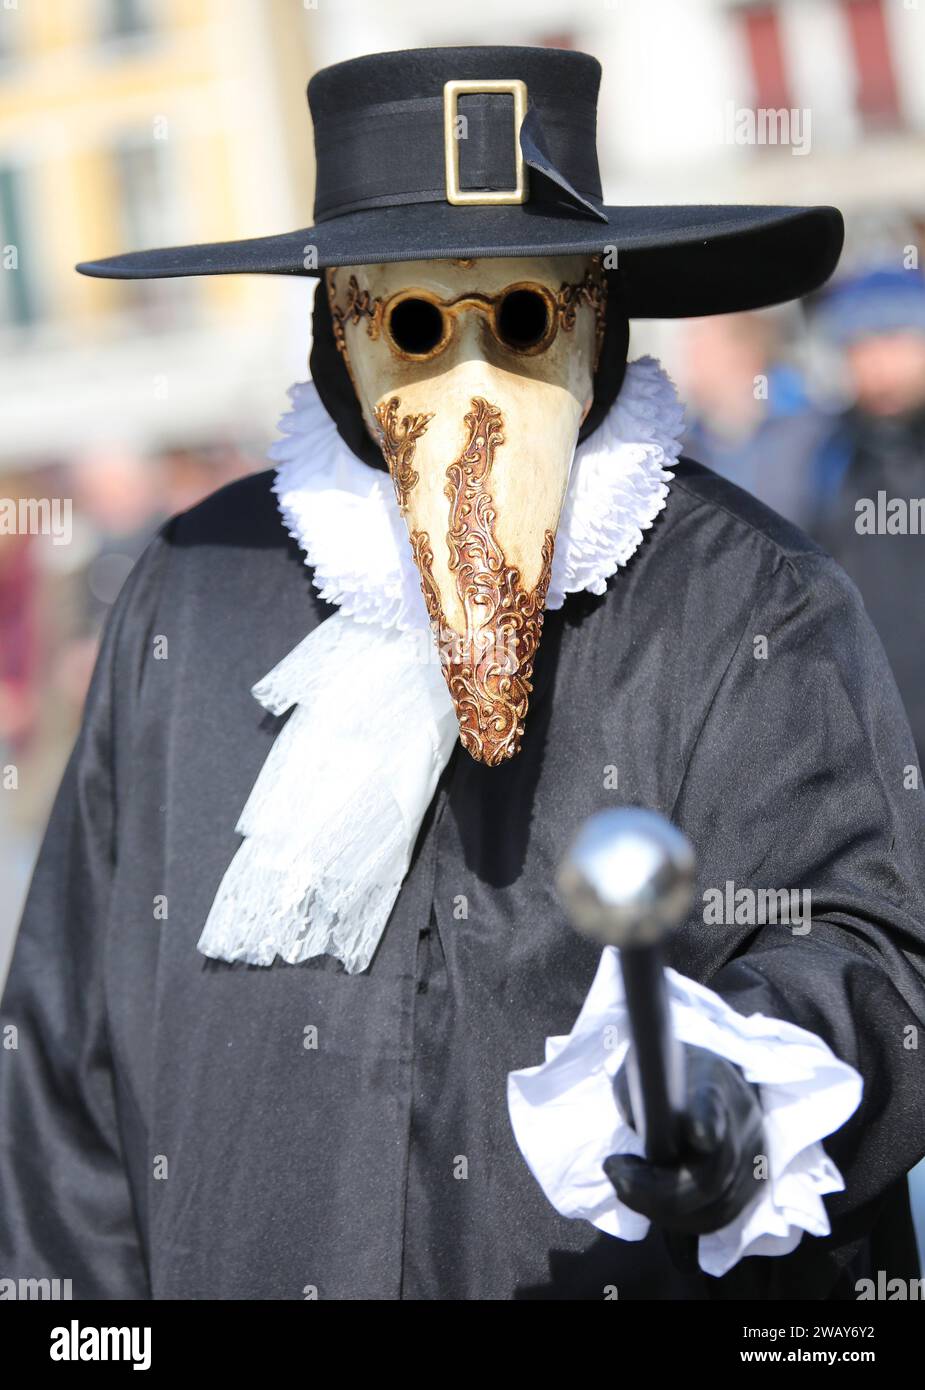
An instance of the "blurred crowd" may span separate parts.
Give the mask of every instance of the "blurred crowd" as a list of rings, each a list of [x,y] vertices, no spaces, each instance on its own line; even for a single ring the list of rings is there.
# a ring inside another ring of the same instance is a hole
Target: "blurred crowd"
[[[683,331],[681,366],[688,405],[687,453],[748,490],[801,527],[838,560],[857,585],[886,652],[906,708],[917,750],[919,770],[903,774],[906,788],[917,789],[925,759],[925,311],[925,277],[917,264],[902,265],[873,259],[839,275],[812,303],[759,313],[718,317],[691,323]],[[925,1161],[909,1174],[921,1260],[925,1267]],[[904,252],[915,262],[914,242]]]
[[[811,304],[763,313],[712,318],[688,325],[683,346],[689,421],[686,452],[749,491],[802,528],[837,559],[857,585],[887,653],[910,719],[920,764],[925,762],[925,467],[925,277],[917,266],[899,267],[872,264],[838,280]]]
[[[69,543],[57,545],[50,534],[3,534],[0,543],[0,776],[16,778],[16,796],[2,798],[2,866],[5,902],[19,898],[31,869],[37,832],[44,821],[69,748],[75,736],[104,621],[128,573],[161,522],[226,483],[261,464],[232,444],[205,449],[177,449],[149,458],[130,453],[92,454],[18,474],[0,472],[0,501],[55,498],[71,503]]]

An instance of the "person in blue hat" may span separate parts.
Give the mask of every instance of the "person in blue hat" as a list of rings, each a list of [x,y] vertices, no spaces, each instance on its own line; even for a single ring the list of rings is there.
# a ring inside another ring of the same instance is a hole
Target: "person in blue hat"
[[[925,277],[920,270],[877,267],[844,280],[825,293],[816,312],[817,326],[841,355],[850,402],[817,454],[814,470],[816,513],[808,528],[856,582],[885,647],[912,726],[921,763],[925,758],[925,603],[919,598],[925,573]]]

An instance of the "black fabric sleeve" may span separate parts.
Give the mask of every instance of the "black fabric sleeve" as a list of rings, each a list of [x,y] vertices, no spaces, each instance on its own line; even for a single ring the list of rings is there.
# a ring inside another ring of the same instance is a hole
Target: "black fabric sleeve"
[[[73,1298],[148,1298],[149,1286],[130,1184],[123,1160],[116,1087],[108,1039],[105,958],[109,894],[117,851],[117,806],[113,727],[127,728],[139,681],[140,657],[167,549],[161,536],[154,540],[129,577],[109,618],[86,703],[82,726],[56,798],[26,902],[0,1012],[0,1273],[4,1278],[72,1280]]]
[[[825,1145],[846,1180],[846,1191],[826,1200],[832,1218],[855,1212],[880,1196],[925,1153],[925,796],[908,725],[885,656],[854,586],[828,556],[814,552],[780,559],[768,576],[709,706],[672,817],[689,833],[701,858],[698,890],[776,889],[811,890],[810,926],[770,922],[706,924],[702,898],[679,946],[679,968],[710,983],[737,1011],[785,1018],[817,1034],[864,1078],[863,1101],[855,1114]]]

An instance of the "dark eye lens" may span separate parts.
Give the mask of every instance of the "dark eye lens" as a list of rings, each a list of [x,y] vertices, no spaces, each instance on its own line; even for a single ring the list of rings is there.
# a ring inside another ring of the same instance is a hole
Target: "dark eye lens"
[[[545,336],[548,326],[548,311],[545,298],[534,290],[518,289],[508,293],[501,302],[497,317],[497,332],[500,339],[509,347],[522,350],[536,346]]]
[[[443,317],[438,307],[426,300],[412,297],[402,300],[391,313],[389,324],[391,336],[397,347],[404,352],[415,355],[426,354],[439,344],[443,336]]]

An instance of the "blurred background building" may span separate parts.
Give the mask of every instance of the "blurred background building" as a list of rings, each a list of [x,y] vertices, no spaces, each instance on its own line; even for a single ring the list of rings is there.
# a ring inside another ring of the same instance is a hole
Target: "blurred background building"
[[[0,793],[0,978],[42,822],[75,729],[100,625],[130,566],[159,522],[243,471],[259,467],[288,383],[305,375],[311,282],[234,277],[149,283],[90,280],[73,273],[75,260],[135,247],[259,235],[311,222],[312,148],[303,100],[314,34],[301,4],[280,0],[0,0],[0,497],[67,498],[73,502],[73,537],[63,546],[44,536],[0,536],[0,767],[16,766],[15,785]]]
[[[697,322],[634,324],[631,352],[660,355],[689,402],[689,450],[824,539],[860,584],[888,647],[922,748],[925,737],[925,603],[922,598],[922,536],[890,549],[857,545],[853,500],[885,486],[892,495],[925,496],[925,323],[921,279],[925,241],[925,0],[507,0],[442,6],[419,0],[0,0],[0,499],[70,499],[74,525],[65,545],[46,535],[0,534],[0,981],[48,805],[76,728],[100,626],[134,559],[160,521],[244,471],[261,467],[290,383],[305,377],[313,280],[246,276],[129,283],[85,279],[72,272],[77,260],[157,245],[256,236],[311,224],[313,169],[304,85],[316,68],[364,52],[421,45],[515,43],[581,47],[603,63],[599,140],[606,202],[832,202],[847,215],[842,299]]]

